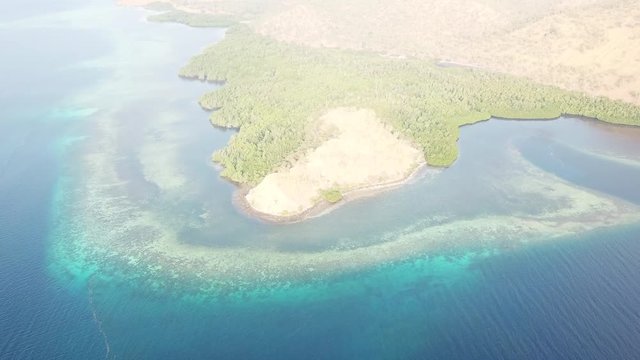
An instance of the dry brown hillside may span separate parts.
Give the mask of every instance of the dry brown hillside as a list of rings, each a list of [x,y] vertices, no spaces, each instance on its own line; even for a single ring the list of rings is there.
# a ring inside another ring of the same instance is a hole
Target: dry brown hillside
[[[402,0],[251,0],[240,1],[220,0],[169,0],[179,8],[189,11],[233,14],[249,20],[255,31],[278,40],[314,47],[331,47],[363,50],[397,56],[411,56],[482,68],[529,78],[539,82],[640,104],[640,1],[614,0]],[[143,0],[124,0],[130,3],[147,2]]]

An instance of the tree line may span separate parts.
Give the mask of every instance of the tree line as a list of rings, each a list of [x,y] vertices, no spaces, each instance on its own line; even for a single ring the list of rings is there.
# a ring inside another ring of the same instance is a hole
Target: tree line
[[[375,54],[333,49],[314,49],[283,43],[258,35],[244,25],[236,25],[229,29],[225,39],[191,59],[180,73],[184,77],[226,82],[222,88],[201,96],[200,102],[203,107],[217,110],[211,114],[211,121],[218,126],[240,128],[227,146],[214,154],[214,160],[224,166],[223,175],[236,182],[254,184],[279,167],[285,166],[313,140],[313,122],[324,112],[332,108],[348,106],[374,109],[380,118],[423,149],[428,163],[437,166],[449,166],[457,157],[457,142],[460,126],[487,119],[492,116],[515,119],[547,119],[569,114],[589,117],[617,124],[640,125],[640,107],[606,98],[599,98],[534,83],[525,79],[473,69],[439,67],[430,61],[415,59],[393,59]]]

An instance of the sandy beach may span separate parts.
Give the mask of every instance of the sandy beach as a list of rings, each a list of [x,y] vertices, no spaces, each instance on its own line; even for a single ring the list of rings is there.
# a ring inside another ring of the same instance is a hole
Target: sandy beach
[[[232,200],[234,205],[241,213],[268,223],[281,224],[290,224],[302,222],[310,219],[322,216],[331,212],[352,201],[376,196],[382,193],[396,189],[408,184],[413,183],[425,177],[432,177],[437,175],[442,169],[428,167],[425,163],[421,163],[409,176],[402,180],[383,184],[377,184],[354,189],[342,194],[342,200],[334,203],[321,199],[314,206],[299,214],[287,216],[279,216],[260,212],[254,209],[249,203],[246,198],[251,188],[241,184],[235,192]]]

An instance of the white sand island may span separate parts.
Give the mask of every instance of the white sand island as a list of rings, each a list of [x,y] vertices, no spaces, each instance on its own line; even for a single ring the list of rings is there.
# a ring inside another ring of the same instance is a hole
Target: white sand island
[[[359,192],[368,194],[388,189],[407,181],[425,161],[423,152],[408,141],[393,133],[389,126],[385,125],[371,109],[337,108],[329,111],[319,118],[317,126],[318,131],[331,134],[329,138],[316,147],[308,151],[290,166],[267,175],[259,184],[247,192],[243,199],[251,210],[271,220],[301,220],[313,209],[322,205],[326,209],[330,203],[341,201],[343,195],[354,195]]]

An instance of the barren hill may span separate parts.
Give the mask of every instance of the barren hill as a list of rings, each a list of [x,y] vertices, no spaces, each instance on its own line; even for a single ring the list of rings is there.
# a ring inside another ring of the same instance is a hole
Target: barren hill
[[[385,55],[427,58],[453,65],[472,66],[528,78],[538,82],[640,104],[640,2],[624,0],[523,0],[456,0],[446,1],[424,0],[262,0],[231,1],[227,0],[168,0],[180,10],[229,15],[247,21],[255,31],[281,41],[316,47],[328,47],[371,51]],[[147,4],[147,0],[124,0],[125,4]]]

